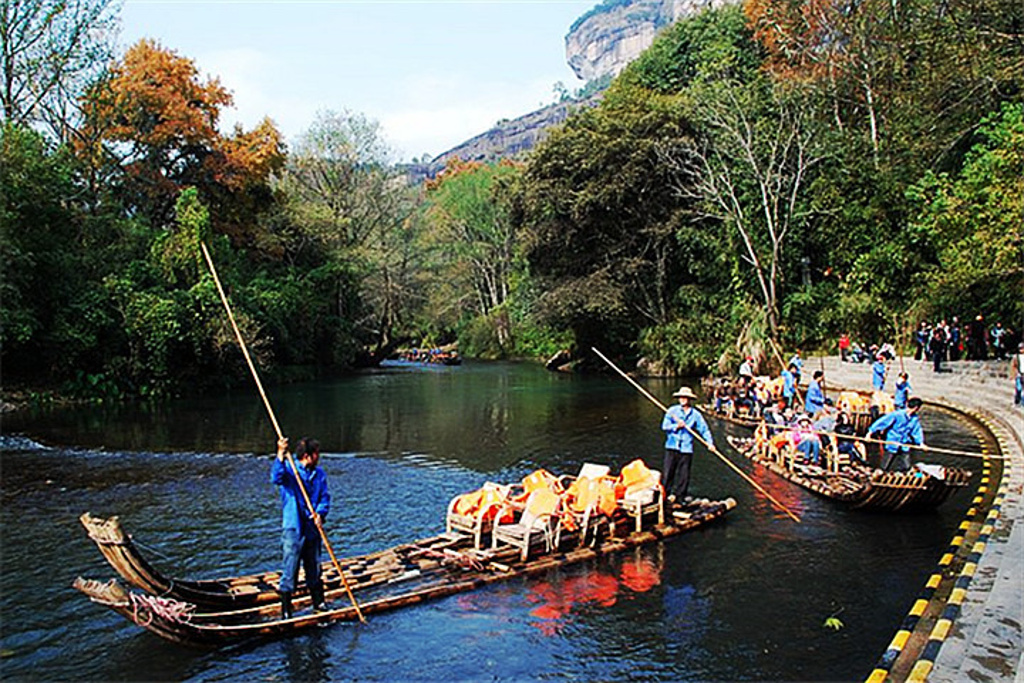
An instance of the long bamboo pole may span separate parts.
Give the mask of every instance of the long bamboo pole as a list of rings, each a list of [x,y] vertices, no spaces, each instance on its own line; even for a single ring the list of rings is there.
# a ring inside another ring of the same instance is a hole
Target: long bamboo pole
[[[238,342],[268,413],[279,441],[284,437],[243,338],[237,325],[231,308],[218,276],[216,269],[205,244],[200,242],[201,250],[208,265]],[[294,474],[299,489],[336,570],[361,622],[365,623],[364,617],[326,534],[319,516],[316,512],[312,502],[299,474],[298,467],[291,453],[286,449],[285,454]]]
[[[779,509],[796,522],[800,523],[800,518],[777,500],[761,486],[716,449],[713,445],[706,441],[686,424],[682,423],[685,428],[712,453],[720,459],[762,494]],[[639,384],[596,348],[592,347],[593,351],[613,369],[637,389],[641,393],[664,412],[668,413],[668,408]]]
[[[809,430],[815,434],[835,437],[838,439],[845,439],[878,444],[882,446],[889,445],[896,445],[901,447],[935,453],[974,458],[1000,460],[1006,459],[1002,456],[977,452],[942,448],[916,444],[908,444],[899,442],[887,441],[883,441],[855,435],[840,434],[835,432],[815,430]]]

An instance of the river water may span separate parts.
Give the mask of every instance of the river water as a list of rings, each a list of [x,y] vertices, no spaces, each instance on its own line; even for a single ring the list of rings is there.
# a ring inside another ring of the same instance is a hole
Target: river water
[[[948,545],[972,498],[973,487],[957,494],[936,513],[903,516],[850,512],[752,467],[727,447],[724,436],[743,429],[709,419],[719,449],[804,519],[795,525],[712,455],[697,455],[691,492],[704,497],[734,497],[739,506],[716,524],[636,551],[371,617],[366,625],[341,624],[282,639],[216,651],[195,651],[166,642],[90,601],[70,587],[76,576],[105,580],[114,574],[76,520],[84,512],[120,516],[126,528],[168,575],[211,578],[277,568],[279,501],[267,478],[275,436],[259,396],[253,391],[147,407],[82,408],[8,414],[2,423],[0,532],[0,674],[6,680],[248,680],[281,681],[373,680],[528,680],[777,681],[862,680],[868,675]],[[334,499],[326,530],[339,556],[367,552],[440,532],[449,498],[488,481],[513,481],[542,466],[558,474],[575,473],[583,462],[607,463],[615,470],[638,456],[659,468],[662,442],[659,411],[620,378],[554,375],[533,364],[468,364],[458,367],[396,367],[331,381],[269,389],[270,400],[286,435],[318,437]],[[977,449],[971,430],[943,413],[924,412],[929,444],[948,448]],[[667,403],[675,384],[651,380],[644,384]],[[844,624],[838,631],[823,625],[833,615]]]

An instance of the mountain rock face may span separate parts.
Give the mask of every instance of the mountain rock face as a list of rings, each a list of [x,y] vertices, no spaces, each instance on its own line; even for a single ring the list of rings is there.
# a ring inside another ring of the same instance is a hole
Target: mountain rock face
[[[659,30],[685,16],[691,15],[705,8],[721,6],[726,0],[606,0],[575,21],[566,37],[566,54],[569,65],[580,79],[589,81],[608,74],[616,75],[651,44]]]
[[[581,108],[596,106],[600,99],[600,94],[583,100],[557,103],[513,119],[500,121],[494,127],[439,155],[427,163],[405,165],[405,172],[410,182],[417,183],[427,178],[434,178],[445,166],[449,159],[458,158],[467,161],[492,162],[505,158],[513,158],[533,148],[550,128],[565,121],[572,112]]]
[[[565,39],[567,60],[578,77],[589,82],[607,75],[615,76],[630,62],[652,44],[659,30],[681,18],[709,7],[716,7],[736,0],[605,0],[575,21]],[[547,129],[563,122],[574,109],[596,106],[600,99],[599,93],[584,100],[557,103],[511,120],[500,121],[491,129],[437,156],[428,163],[406,164],[404,168],[408,180],[414,184],[436,176],[451,158],[473,161],[490,162],[519,155],[533,148],[542,138]]]

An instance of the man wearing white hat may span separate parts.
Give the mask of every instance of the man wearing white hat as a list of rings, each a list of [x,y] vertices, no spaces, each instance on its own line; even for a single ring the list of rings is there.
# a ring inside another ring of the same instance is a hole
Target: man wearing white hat
[[[713,439],[709,428],[701,413],[691,406],[692,401],[696,396],[691,388],[683,386],[672,395],[678,399],[678,405],[673,406],[666,411],[661,427],[667,434],[662,475],[662,484],[666,491],[670,502],[681,501],[687,495],[693,452],[694,433],[698,434],[710,447],[714,447]]]

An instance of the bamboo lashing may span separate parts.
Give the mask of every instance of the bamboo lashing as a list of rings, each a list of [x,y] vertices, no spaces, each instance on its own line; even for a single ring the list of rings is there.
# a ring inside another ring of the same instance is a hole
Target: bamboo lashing
[[[220,281],[214,264],[205,244],[200,241],[200,246],[238,342],[268,413],[279,441],[284,437],[243,338],[237,325],[227,298]],[[334,566],[338,573],[360,621],[365,624],[365,619],[329,541],[319,516],[316,512],[298,471],[298,467],[291,453],[285,448],[285,455],[290,465],[303,498],[309,510]]]
[[[684,424],[685,428],[712,453],[716,456],[769,500],[774,505],[797,523],[801,521],[799,517],[776,499],[761,486],[716,449],[688,426]],[[596,348],[592,347],[593,351],[613,369],[637,389],[643,395],[662,410],[662,412],[668,412],[668,408],[639,384]]]

